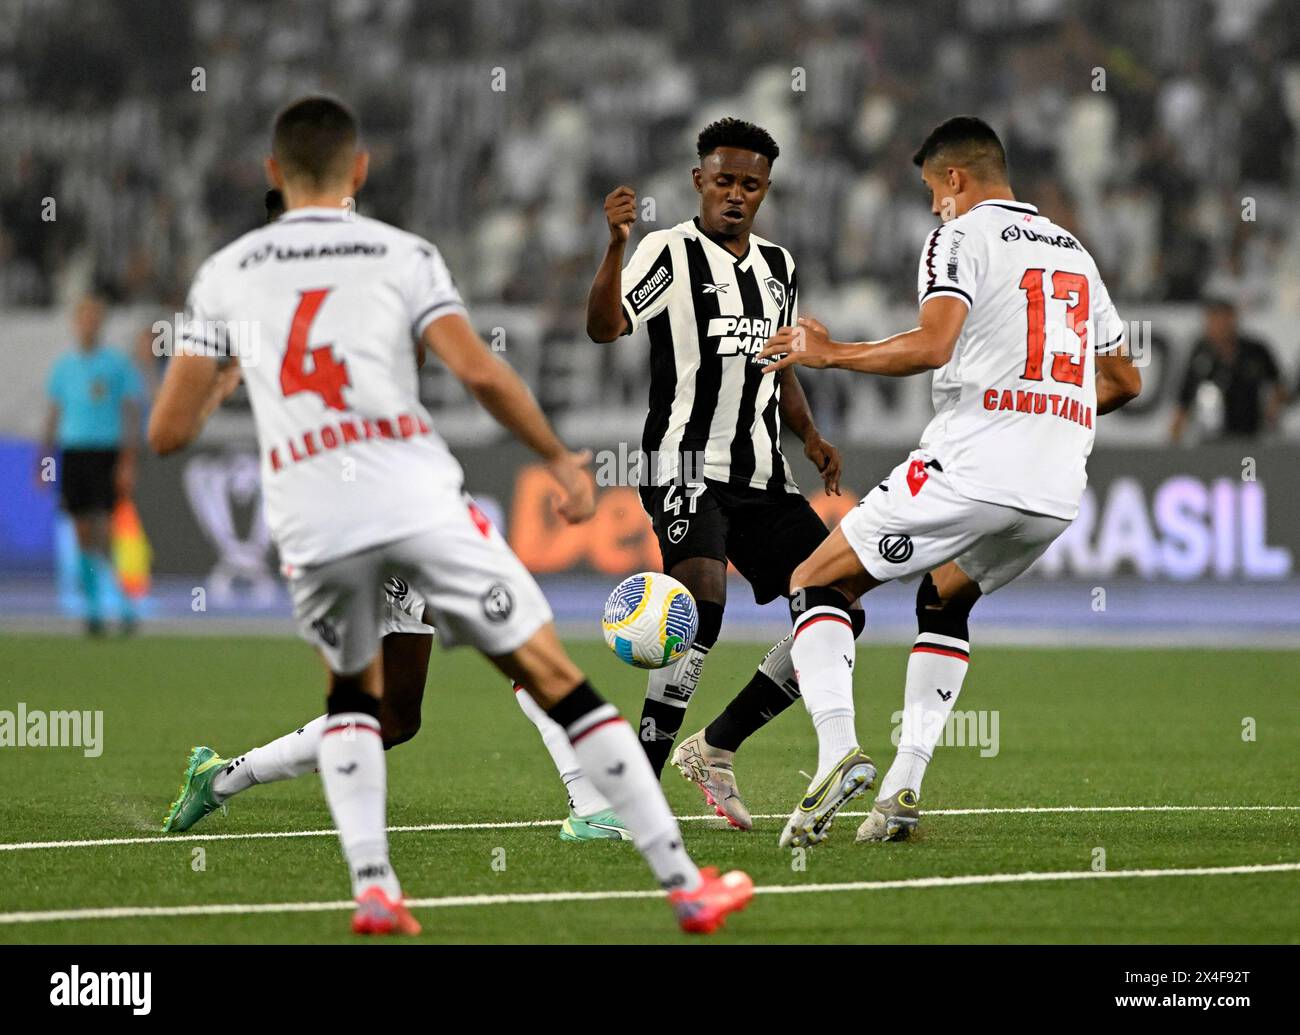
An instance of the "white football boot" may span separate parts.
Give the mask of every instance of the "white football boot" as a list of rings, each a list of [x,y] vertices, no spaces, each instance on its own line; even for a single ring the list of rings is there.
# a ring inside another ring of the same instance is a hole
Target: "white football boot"
[[[809,789],[784,826],[779,842],[780,847],[802,847],[816,844],[826,839],[836,813],[848,802],[870,788],[874,783],[878,771],[871,759],[858,748],[854,748],[823,780]]]
[[[753,824],[750,813],[739,793],[733,768],[734,752],[714,748],[707,743],[702,730],[683,741],[676,749],[671,759],[685,778],[699,785],[709,805],[734,828],[751,831]]]
[[[886,799],[877,799],[871,811],[858,829],[856,841],[865,842],[903,841],[910,837],[918,825],[920,814],[917,806],[919,798],[916,792],[905,787]]]

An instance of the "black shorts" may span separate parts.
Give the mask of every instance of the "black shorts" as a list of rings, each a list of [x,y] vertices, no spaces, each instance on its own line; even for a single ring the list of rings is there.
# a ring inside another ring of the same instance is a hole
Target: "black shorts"
[[[60,485],[63,506],[72,515],[96,512],[111,512],[116,502],[115,472],[119,454],[116,449],[67,449],[62,452]]]
[[[665,573],[681,561],[701,557],[732,562],[753,589],[756,602],[762,604],[788,594],[789,580],[795,569],[830,535],[824,523],[801,494],[734,486],[707,479],[702,483],[641,488],[642,503],[651,517],[660,548]]]

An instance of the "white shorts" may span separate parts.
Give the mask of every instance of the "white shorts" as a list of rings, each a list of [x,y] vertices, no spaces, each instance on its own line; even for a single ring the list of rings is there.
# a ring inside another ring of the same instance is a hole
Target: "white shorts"
[[[491,657],[507,654],[521,646],[552,618],[552,612],[534,579],[470,498],[448,505],[428,531],[327,562],[286,571],[301,636],[321,650],[333,672],[350,675],[364,670],[378,652],[390,603],[383,582],[394,575],[425,601],[424,619],[435,628],[444,647],[468,643]],[[403,631],[416,631],[405,622]]]
[[[839,527],[869,575],[881,582],[927,572],[952,561],[986,593],[994,591],[1024,572],[1071,523],[1068,519],[1028,512],[963,496],[954,489],[941,469],[927,456],[917,450],[841,520]]]

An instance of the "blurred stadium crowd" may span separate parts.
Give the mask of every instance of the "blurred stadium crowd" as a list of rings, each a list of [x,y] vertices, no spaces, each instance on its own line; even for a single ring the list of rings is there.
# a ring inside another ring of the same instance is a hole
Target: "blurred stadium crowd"
[[[864,313],[913,303],[918,245],[934,222],[908,159],[929,126],[956,111],[977,111],[1004,132],[1018,194],[1079,234],[1097,258],[1116,298],[1127,303],[1193,302],[1225,283],[1244,310],[1262,306],[1300,315],[1300,220],[1297,216],[1296,126],[1300,123],[1300,22],[1288,0],[1159,0],[1138,4],[1085,0],[940,0],[915,5],[842,0],[757,0],[741,5],[708,0],[474,0],[278,0],[273,5],[220,0],[5,0],[0,12],[0,307],[66,304],[93,284],[113,302],[177,309],[193,270],[207,253],[260,222],[268,121],[285,100],[317,88],[346,97],[359,112],[374,164],[360,209],[434,239],[475,307],[531,306],[536,343],[572,347],[540,350],[542,401],[564,407],[564,369],[585,369],[582,306],[605,237],[600,200],[619,182],[654,200],[657,225],[672,225],[697,210],[689,178],[695,134],[709,120],[733,112],[767,126],[783,148],[758,230],[795,253],[805,298],[849,300]],[[627,376],[644,358],[630,351],[598,359],[639,405],[644,383]],[[44,198],[54,198],[58,218],[47,222]]]

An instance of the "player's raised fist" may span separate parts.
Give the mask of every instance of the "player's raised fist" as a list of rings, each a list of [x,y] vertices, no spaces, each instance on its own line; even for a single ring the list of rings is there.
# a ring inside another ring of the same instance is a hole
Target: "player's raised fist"
[[[637,200],[635,191],[629,186],[619,186],[606,197],[604,209],[612,240],[616,242],[627,242],[631,228],[637,217]]]

